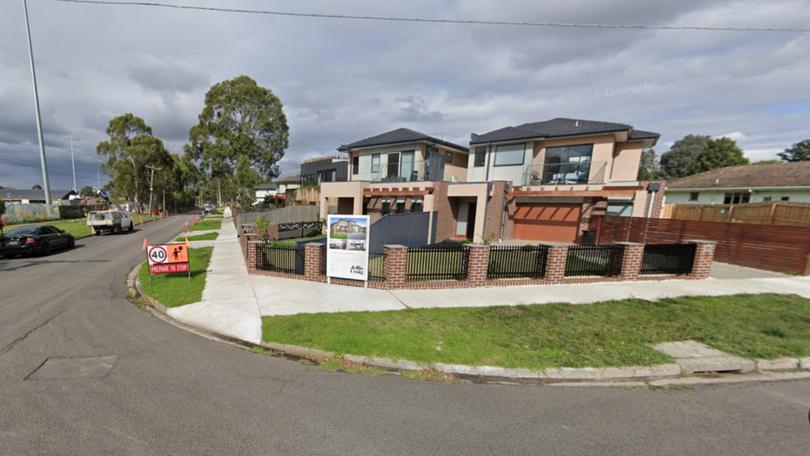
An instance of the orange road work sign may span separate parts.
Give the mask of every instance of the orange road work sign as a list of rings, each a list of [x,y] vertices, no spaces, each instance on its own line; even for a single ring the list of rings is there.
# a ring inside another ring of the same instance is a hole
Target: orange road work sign
[[[150,245],[146,248],[150,274],[157,274],[181,272],[189,272],[188,243],[173,243],[169,244]]]

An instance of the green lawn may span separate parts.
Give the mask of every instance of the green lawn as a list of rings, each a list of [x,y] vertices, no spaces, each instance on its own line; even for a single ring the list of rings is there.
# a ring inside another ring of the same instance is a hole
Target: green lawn
[[[175,307],[196,302],[201,300],[206,278],[205,272],[209,264],[212,247],[189,249],[189,255],[191,274],[191,279],[189,283],[187,273],[165,274],[151,276],[151,282],[148,270],[148,265],[144,263],[139,272],[139,276],[141,287],[144,293],[160,302],[167,307]]]
[[[174,240],[180,242],[185,242],[186,238],[190,241],[198,241],[213,240],[217,239],[219,233],[213,232],[208,233],[189,236],[188,237],[184,236],[180,236]]]
[[[189,228],[189,231],[218,230],[221,229],[222,219],[206,219],[196,223]]]
[[[51,225],[61,229],[73,235],[77,239],[79,239],[93,235],[93,231],[90,227],[86,225],[87,220],[83,218],[81,219],[48,221],[35,223],[29,223],[9,226],[4,228],[4,232],[6,233],[14,229],[26,226],[39,225]]]
[[[437,309],[411,309],[399,311],[314,314],[263,318],[263,340],[313,347],[340,353],[408,359],[426,363],[437,362],[531,368],[642,365],[671,362],[668,357],[650,348],[652,343],[692,339],[743,357],[772,359],[782,356],[810,356],[810,300],[791,295],[772,294],[713,297],[686,297],[653,302],[634,299],[586,305],[557,304],[509,307]]]

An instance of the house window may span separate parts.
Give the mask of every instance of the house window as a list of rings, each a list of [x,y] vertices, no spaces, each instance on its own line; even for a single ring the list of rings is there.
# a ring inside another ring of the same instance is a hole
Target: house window
[[[398,199],[396,202],[396,213],[405,213],[405,200],[403,197],[402,199]]]
[[[689,201],[698,201],[699,197],[699,192],[690,192],[689,197]]]
[[[608,202],[606,212],[608,215],[617,216],[628,217],[632,216],[632,210],[633,206],[631,202]]]
[[[763,202],[768,202],[772,201],[772,197],[770,196],[765,196],[767,197],[763,197]]]
[[[789,201],[790,199],[790,197],[788,196],[783,196],[782,198],[781,196],[781,201]]]
[[[380,169],[380,153],[376,153],[371,155],[371,172],[374,173],[379,173]]]
[[[485,165],[486,153],[486,147],[476,147],[474,151],[474,160],[473,167],[482,167]]]
[[[420,199],[413,199],[411,205],[411,212],[414,213],[422,212],[423,208],[423,201]]]
[[[551,147],[546,150],[543,172],[542,184],[588,184],[593,144],[578,145],[559,147]]]
[[[750,193],[746,192],[736,192],[732,193],[726,193],[724,199],[724,204],[728,205],[729,204],[744,204],[750,202]]]
[[[391,205],[390,201],[383,201],[382,204],[381,209],[381,213],[382,215],[386,215],[390,213],[391,211]]]
[[[403,151],[401,154],[401,172],[400,176],[406,180],[412,180],[413,174],[415,170],[414,156],[415,154],[413,150],[409,151]]]
[[[355,155],[353,156],[352,157],[352,174],[356,176],[359,172],[359,156]]]
[[[388,178],[395,178],[399,177],[399,153],[392,153],[387,155],[387,169],[385,177]]]
[[[515,166],[522,165],[524,161],[525,144],[521,143],[522,144],[514,144],[499,146],[496,147],[495,155],[494,166]]]

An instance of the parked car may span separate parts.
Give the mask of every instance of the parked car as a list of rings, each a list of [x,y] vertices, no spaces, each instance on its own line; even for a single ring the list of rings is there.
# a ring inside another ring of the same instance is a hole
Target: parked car
[[[73,248],[75,244],[75,239],[71,234],[51,225],[38,225],[18,228],[10,231],[0,238],[0,256],[12,257],[12,256],[37,254],[48,255],[54,250],[65,248]]]
[[[128,213],[121,211],[109,211],[93,211],[88,214],[87,225],[93,228],[97,236],[106,230],[115,234],[123,232],[125,230],[129,232],[134,231],[134,226],[133,221]]]

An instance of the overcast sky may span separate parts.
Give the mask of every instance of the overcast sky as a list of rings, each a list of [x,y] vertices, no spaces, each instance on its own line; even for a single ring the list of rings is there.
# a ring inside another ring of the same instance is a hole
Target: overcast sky
[[[673,141],[689,133],[736,138],[751,160],[772,159],[780,150],[810,136],[810,34],[785,34],[561,29],[352,21],[230,14],[121,6],[70,5],[49,0],[28,0],[52,188],[71,187],[70,160],[67,137],[77,136],[76,163],[79,186],[96,184],[95,150],[111,117],[130,111],[144,118],[174,153],[179,153],[203,105],[204,94],[211,84],[245,73],[281,97],[290,126],[290,146],[282,163],[283,174],[295,174],[300,160],[334,152],[338,145],[404,126],[466,145],[471,132],[481,133],[501,127],[562,116],[621,122],[663,134],[656,151],[665,152]],[[684,25],[806,27],[810,22],[810,0],[739,1],[657,0],[539,2],[535,0],[411,0],[406,2],[301,0],[173,0],[177,3],[309,12],[447,18]],[[23,15],[22,0],[0,0],[0,185],[28,188],[41,181]]]

